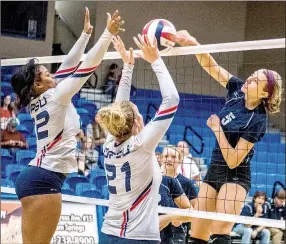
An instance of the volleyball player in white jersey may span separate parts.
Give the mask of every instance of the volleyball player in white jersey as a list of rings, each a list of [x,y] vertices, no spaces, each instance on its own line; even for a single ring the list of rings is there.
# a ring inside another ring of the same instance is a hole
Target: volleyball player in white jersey
[[[114,243],[130,243],[134,244],[141,243],[160,243],[158,211],[158,200],[159,188],[162,178],[161,171],[154,152],[158,144],[170,125],[177,108],[179,101],[179,95],[171,77],[158,51],[156,40],[152,43],[148,40],[146,44],[141,35],[138,35],[139,39],[134,38],[135,42],[142,52],[141,57],[150,63],[157,77],[163,99],[160,107],[153,120],[144,127],[144,123],[136,105],[129,101],[132,75],[134,64],[132,48],[129,55],[128,55],[120,38],[114,40],[115,47],[120,53],[124,62],[123,74],[119,86],[116,98],[115,103],[100,109],[97,115],[97,120],[103,128],[107,130],[109,134],[104,145],[105,167],[110,195],[109,209],[106,215],[102,229],[102,237],[99,242],[103,244]]]
[[[37,64],[34,60],[30,60],[29,63],[21,67],[12,77],[12,85],[15,92],[18,96],[18,109],[30,105],[30,111],[35,123],[35,128],[37,136],[37,153],[36,157],[29,165],[26,169],[21,172],[16,182],[16,193],[22,204],[22,227],[23,243],[49,244],[58,224],[61,211],[61,187],[66,174],[77,171],[77,165],[75,156],[76,142],[75,136],[79,133],[79,117],[71,102],[72,97],[78,92],[85,83],[88,78],[100,63],[111,42],[112,36],[120,31],[122,23],[117,10],[112,17],[108,14],[107,27],[95,46],[88,52],[81,65],[76,69],[87,43],[92,27],[89,23],[89,14],[87,9],[85,30],[73,49],[69,54],[66,60],[54,78],[44,66]],[[70,72],[75,72],[71,76],[61,81]]]

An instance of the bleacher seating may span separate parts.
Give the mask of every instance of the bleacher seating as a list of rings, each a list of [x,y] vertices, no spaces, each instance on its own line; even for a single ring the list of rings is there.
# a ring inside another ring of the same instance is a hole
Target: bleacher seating
[[[79,115],[83,126],[85,127],[90,123],[92,119],[91,115],[88,110],[81,108],[77,108],[77,112]]]
[[[17,115],[17,117],[19,120],[21,125],[25,126],[29,132],[32,132],[34,128],[34,123],[32,118],[30,114],[25,113],[21,113]]]
[[[10,95],[13,91],[12,88],[11,84],[8,82],[3,81],[3,83],[1,80],[1,90],[4,94],[4,96]]]
[[[16,162],[21,165],[27,166],[30,162],[30,161],[34,159],[36,155],[35,151],[29,150],[17,150],[16,155]]]
[[[82,175],[80,175],[76,173],[72,173],[68,175],[65,181],[73,191],[76,191],[76,185],[80,183],[88,183],[88,178]]]
[[[62,194],[71,195],[75,195],[75,194],[74,190],[71,189],[67,183],[64,183],[61,190],[62,190]]]
[[[12,156],[11,156],[9,151],[6,149],[0,148],[1,156],[1,176],[6,176],[5,173],[5,172],[7,165],[8,165],[12,164],[14,160]]]
[[[26,140],[29,146],[29,150],[31,150],[36,152],[37,148],[36,139],[35,137],[30,137],[26,138]]]
[[[90,117],[91,116],[95,115],[97,108],[97,106],[92,102],[85,99],[79,99],[77,103],[77,108],[87,109],[86,110],[90,113]]]
[[[19,124],[21,125],[17,125],[16,130],[22,133],[26,139],[28,137],[30,133],[26,126]]]
[[[17,177],[20,173],[22,170],[26,168],[26,166],[24,166],[16,164],[11,164],[6,166],[6,171],[5,169],[6,177],[9,181],[10,180],[15,183]]]

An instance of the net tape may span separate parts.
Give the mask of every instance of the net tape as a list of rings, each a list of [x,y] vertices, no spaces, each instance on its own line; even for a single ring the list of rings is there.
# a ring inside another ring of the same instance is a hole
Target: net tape
[[[160,56],[175,56],[195,54],[208,53],[230,52],[239,51],[261,50],[266,49],[276,49],[285,48],[285,38],[281,38],[277,39],[263,40],[251,41],[237,42],[214,44],[201,45],[199,46],[177,47],[173,48],[167,52],[162,52]],[[28,60],[32,58],[33,57],[29,58],[1,59],[1,66],[6,66],[21,65],[26,64]],[[61,55],[59,56],[51,56],[37,57],[40,63],[48,64],[49,63],[62,63],[66,55]],[[104,60],[117,59],[121,59],[120,55],[116,52],[107,52],[103,58]],[[139,50],[134,50],[134,56],[138,57]],[[86,56],[84,54],[81,60]]]
[[[159,206],[159,213],[175,215],[192,217],[196,218],[209,219],[213,220],[245,224],[250,225],[270,227],[285,229],[285,220],[276,220],[261,218],[248,217],[244,216],[239,216],[227,214],[211,212],[183,209],[165,207]],[[109,206],[109,200],[98,199],[94,198],[81,197],[77,196],[63,195],[62,196],[63,201],[78,203],[85,204],[105,206]],[[1,193],[15,194],[15,188],[1,187]]]

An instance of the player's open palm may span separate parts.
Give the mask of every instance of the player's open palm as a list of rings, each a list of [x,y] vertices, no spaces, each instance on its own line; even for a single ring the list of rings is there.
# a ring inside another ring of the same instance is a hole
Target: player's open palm
[[[90,13],[88,8],[86,6],[85,11],[86,11],[85,14],[84,30],[84,32],[88,33],[86,34],[91,34],[93,30],[93,27],[90,23]]]
[[[142,55],[141,53],[137,54],[143,59],[152,64],[154,62],[159,58],[160,58],[160,54],[157,45],[157,41],[155,37],[152,41],[148,36],[143,36],[146,38],[143,38],[139,33],[138,35],[138,39],[135,37],[133,37],[134,40],[139,49],[142,51]]]
[[[121,20],[121,15],[120,17],[119,13],[117,9],[111,17],[110,13],[107,13],[107,28],[110,33],[114,35],[117,35],[119,32],[124,31],[126,30],[122,28],[121,28],[124,23],[124,20]]]
[[[133,49],[131,48],[130,47],[129,52],[127,52],[124,44],[122,40],[119,36],[114,36],[112,40],[112,42],[116,51],[119,53],[122,59],[125,64],[130,64],[134,65],[135,62],[133,53]]]

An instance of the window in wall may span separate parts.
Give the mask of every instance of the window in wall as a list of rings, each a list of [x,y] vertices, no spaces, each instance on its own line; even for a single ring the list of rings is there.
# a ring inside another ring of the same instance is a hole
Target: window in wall
[[[1,34],[11,36],[18,37],[22,37],[32,39],[44,40],[46,36],[46,25],[47,19],[48,1],[1,1]]]

